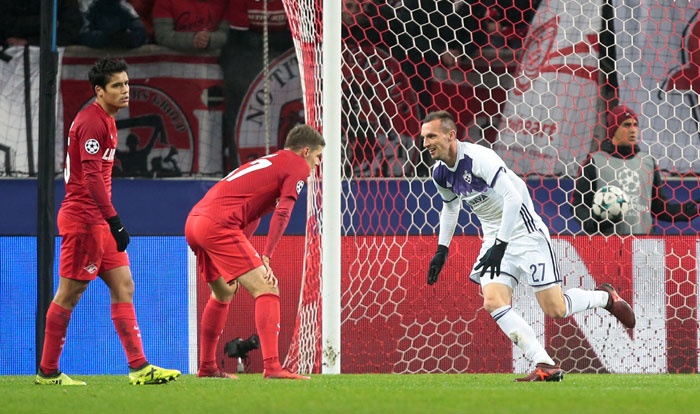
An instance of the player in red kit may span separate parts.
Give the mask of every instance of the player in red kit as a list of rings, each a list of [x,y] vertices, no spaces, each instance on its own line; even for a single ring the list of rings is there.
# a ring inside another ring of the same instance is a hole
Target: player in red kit
[[[67,145],[64,175],[66,194],[57,218],[59,233],[62,237],[58,289],[46,315],[45,339],[40,367],[34,383],[41,385],[86,385],[83,381],[74,380],[57,369],[72,311],[90,282],[99,276],[110,289],[112,319],[125,351],[130,369],[129,378],[130,384],[157,384],[169,382],[180,375],[179,371],[160,368],[148,363],[143,352],[141,337],[136,320],[133,303],[134,284],[130,270],[128,256],[125,250],[129,242],[129,235],[111,203],[111,175],[117,144],[117,132],[115,116],[119,110],[129,105],[129,82],[126,63],[118,59],[101,59],[89,70],[89,79],[96,96],[95,101],[79,112],[70,128]]]
[[[310,173],[319,163],[325,142],[320,133],[308,125],[300,125],[293,128],[287,136],[284,149],[245,164],[233,171],[209,190],[205,196],[193,208],[188,217],[185,228],[186,239],[197,258],[197,272],[210,286],[212,294],[203,312],[201,324],[199,377],[237,378],[235,376],[221,371],[216,362],[215,353],[219,337],[226,321],[229,305],[240,284],[255,298],[255,324],[260,340],[264,364],[264,378],[295,379],[311,379],[283,369],[279,361],[278,344],[280,317],[280,304],[276,278],[270,266],[270,258],[288,223],[294,204]],[[261,257],[248,240],[259,224],[260,218],[273,210],[265,248]]]

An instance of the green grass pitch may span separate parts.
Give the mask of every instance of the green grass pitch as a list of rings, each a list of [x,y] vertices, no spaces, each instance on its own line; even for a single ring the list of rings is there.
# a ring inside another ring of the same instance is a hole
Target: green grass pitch
[[[643,375],[567,374],[562,383],[514,383],[515,374],[478,374],[366,375],[314,375],[311,381],[263,380],[261,374],[248,374],[237,380],[215,379],[200,379],[188,374],[169,384],[154,386],[130,386],[126,376],[72,376],[89,382],[87,387],[37,386],[33,384],[33,376],[0,376],[0,413],[199,413],[214,414],[219,412],[240,413],[324,413],[422,413],[553,413],[560,414],[583,413],[589,414],[620,413],[700,413],[700,375]]]

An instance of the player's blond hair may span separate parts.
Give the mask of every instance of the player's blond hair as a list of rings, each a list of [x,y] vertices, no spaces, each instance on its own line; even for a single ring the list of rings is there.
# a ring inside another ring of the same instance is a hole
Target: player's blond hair
[[[308,125],[296,125],[287,135],[284,148],[294,151],[298,151],[309,146],[313,151],[319,147],[325,147],[326,143],[321,134],[314,128]]]

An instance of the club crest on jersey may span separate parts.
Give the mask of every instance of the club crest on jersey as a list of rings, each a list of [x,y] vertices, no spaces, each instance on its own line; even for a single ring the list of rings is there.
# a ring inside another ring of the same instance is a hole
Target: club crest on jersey
[[[97,272],[98,269],[95,263],[90,263],[83,269],[85,270],[89,273],[92,274],[96,272]]]
[[[306,183],[302,180],[301,180],[297,182],[296,188],[297,194],[301,194],[300,193],[303,188],[305,184]]]
[[[472,175],[470,172],[466,171],[465,170],[463,177],[464,181],[468,184],[471,184],[472,180]]]
[[[95,139],[90,139],[85,142],[85,149],[88,154],[95,154],[99,151],[100,147],[100,146],[99,142]]]

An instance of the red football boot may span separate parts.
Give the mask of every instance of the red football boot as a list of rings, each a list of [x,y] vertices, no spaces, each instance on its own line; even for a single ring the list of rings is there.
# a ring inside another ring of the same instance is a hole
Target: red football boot
[[[239,379],[236,375],[224,372],[219,369],[215,370],[217,371],[208,372],[210,371],[198,371],[197,376],[197,377],[220,378],[235,379]]]
[[[535,370],[526,377],[518,378],[513,381],[517,382],[552,381],[557,382],[562,381],[564,376],[564,371],[560,369],[558,365],[551,365],[543,363],[538,363]]]
[[[264,379],[295,379],[308,380],[312,379],[308,376],[305,376],[298,374],[290,372],[286,369],[282,369],[282,370],[271,372],[264,370],[263,375]]]
[[[602,283],[596,290],[608,292],[609,296],[608,302],[605,308],[607,310],[621,322],[625,327],[630,329],[634,328],[636,324],[636,320],[634,312],[629,304],[619,296],[613,286],[607,283]]]

